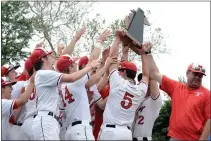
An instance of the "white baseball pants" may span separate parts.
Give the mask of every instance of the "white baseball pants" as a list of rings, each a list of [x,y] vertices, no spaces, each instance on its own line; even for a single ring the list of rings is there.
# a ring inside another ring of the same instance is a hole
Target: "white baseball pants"
[[[88,121],[82,121],[82,124],[79,124],[72,126],[72,124],[69,124],[69,125],[66,132],[65,136],[65,140],[93,140],[91,141],[95,140],[93,134],[92,126],[90,125]]]
[[[25,120],[22,126],[21,127],[21,135],[20,139],[23,140],[34,140],[33,136],[33,132],[32,127],[34,117],[32,116],[30,117],[29,117],[26,119]]]
[[[34,140],[60,140],[59,136],[60,130],[60,126],[56,119],[52,116],[48,115],[49,112],[39,111],[37,116],[34,118],[32,128],[33,130]]]
[[[102,124],[101,129],[98,136],[98,140],[130,140],[132,141],[132,133],[130,129],[129,130],[127,126],[121,126],[115,125],[115,128],[111,127],[107,127],[106,128],[107,124]]]

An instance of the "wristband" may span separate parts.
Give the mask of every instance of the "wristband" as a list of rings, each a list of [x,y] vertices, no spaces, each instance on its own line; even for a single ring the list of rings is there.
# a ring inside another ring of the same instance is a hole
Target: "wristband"
[[[95,44],[95,48],[96,47],[101,49],[102,45],[102,43],[97,41]]]
[[[146,54],[151,54],[151,50],[144,52]]]

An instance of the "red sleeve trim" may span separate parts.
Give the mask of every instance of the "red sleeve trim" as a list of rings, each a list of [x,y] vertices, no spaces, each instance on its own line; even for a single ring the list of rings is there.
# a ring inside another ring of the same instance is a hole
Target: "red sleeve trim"
[[[160,92],[155,99],[154,97],[153,99],[152,95],[151,97],[153,100],[157,100],[159,98],[160,94]]]
[[[15,99],[12,104],[12,108],[13,110],[18,109],[19,106],[18,105]]]
[[[64,74],[61,74],[57,82],[57,86],[58,86],[60,82],[63,75]]]

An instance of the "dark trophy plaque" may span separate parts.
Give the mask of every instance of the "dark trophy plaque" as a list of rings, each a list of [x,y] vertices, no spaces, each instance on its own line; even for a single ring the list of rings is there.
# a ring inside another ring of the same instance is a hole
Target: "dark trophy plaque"
[[[142,9],[138,8],[137,11],[133,10],[130,11],[133,12],[128,15],[130,16],[126,16],[125,21],[125,23],[127,31],[125,31],[126,37],[127,35],[130,39],[132,44],[129,45],[129,46],[135,53],[139,54],[139,51],[138,51],[141,47],[142,42],[143,44],[144,25],[146,25],[150,26],[150,24],[144,14],[144,11]]]

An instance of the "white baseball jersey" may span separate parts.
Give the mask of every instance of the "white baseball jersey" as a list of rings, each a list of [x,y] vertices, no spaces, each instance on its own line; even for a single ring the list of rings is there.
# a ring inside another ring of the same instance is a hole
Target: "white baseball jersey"
[[[66,114],[66,121],[67,125],[68,125],[75,121],[84,120],[91,121],[91,117],[90,112],[89,105],[86,88],[85,89],[85,85],[88,79],[88,77],[86,74],[85,76],[78,80],[72,83],[62,83],[61,88],[63,98],[64,106]]]
[[[9,123],[10,116],[13,114],[13,109],[14,101],[16,100],[12,100],[2,99],[2,111],[1,116],[2,114],[2,120],[1,118],[2,122],[1,121],[2,125],[1,128],[2,134],[1,133],[2,137],[2,140],[8,140],[8,133],[9,133],[12,126],[13,125]]]
[[[36,72],[35,79],[35,89],[38,99],[37,104],[37,108],[38,112],[41,111],[46,111],[53,112],[55,115],[57,112],[58,108],[59,94],[58,85],[60,82],[62,75],[62,73],[59,73],[55,71],[51,70],[40,70]]]
[[[134,119],[136,109],[137,109],[141,102],[141,100],[146,94],[148,86],[145,82],[142,82],[136,85],[135,85],[127,80],[124,80],[119,74],[117,70],[117,68],[110,73],[109,83],[110,81],[110,90],[109,94],[104,113],[103,114],[103,123],[119,125],[132,126],[132,123]]]
[[[25,81],[19,81],[11,87],[13,88],[11,95],[11,99],[16,99],[20,97],[21,92],[24,87]]]
[[[152,131],[154,124],[155,121],[159,114],[160,108],[161,110],[162,103],[162,99],[160,95],[160,93],[156,99],[154,99],[150,96],[144,99],[141,103],[138,109],[137,108],[136,116],[134,122],[133,133],[133,137],[151,137],[152,135]]]

